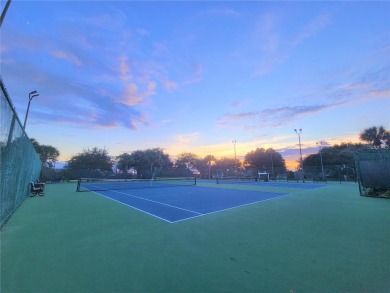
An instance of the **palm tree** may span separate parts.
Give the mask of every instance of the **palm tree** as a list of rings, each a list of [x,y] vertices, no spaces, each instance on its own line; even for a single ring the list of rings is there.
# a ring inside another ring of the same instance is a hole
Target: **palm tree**
[[[360,135],[360,139],[367,142],[371,143],[373,146],[377,147],[381,147],[382,142],[385,141],[386,145],[389,145],[390,141],[390,133],[383,127],[385,126],[380,126],[378,127],[374,126],[364,130]]]

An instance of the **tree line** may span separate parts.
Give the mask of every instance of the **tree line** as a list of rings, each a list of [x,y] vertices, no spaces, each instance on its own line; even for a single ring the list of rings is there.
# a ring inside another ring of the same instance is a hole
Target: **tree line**
[[[267,149],[259,148],[247,154],[243,163],[233,158],[225,158],[218,159],[211,155],[200,157],[193,153],[182,153],[173,161],[161,148],[157,148],[142,150],[137,150],[130,153],[124,153],[114,158],[109,156],[107,150],[96,148],[90,149],[86,149],[80,154],[73,156],[67,163],[64,169],[64,173],[69,177],[107,177],[114,176],[120,178],[132,178],[147,179],[157,177],[176,177],[197,176],[203,178],[213,178],[216,176],[256,176],[259,169],[271,166],[272,163],[275,168],[286,171],[285,161],[279,153],[272,149]]]
[[[50,181],[53,177],[65,179],[74,179],[82,177],[107,177],[112,176],[128,178],[179,177],[196,175],[202,178],[212,178],[216,176],[257,176],[258,172],[268,172],[273,177],[291,175],[291,171],[287,170],[284,158],[280,153],[271,148],[258,148],[246,154],[243,161],[225,157],[218,159],[213,155],[202,157],[190,152],[180,154],[174,161],[160,148],[155,148],[143,150],[137,150],[130,153],[124,153],[116,157],[109,156],[108,151],[97,147],[86,149],[81,153],[73,156],[66,164],[59,174],[52,171],[60,153],[55,147],[39,144],[35,139],[31,139],[36,150],[39,155],[43,165],[42,178]],[[306,156],[303,160],[303,165],[305,172],[311,168],[318,170],[324,167],[328,169],[332,166],[341,166],[353,168],[354,164],[354,153],[366,149],[367,144],[359,143],[342,143],[338,145],[321,147],[317,153]],[[383,126],[377,127],[366,128],[359,136],[361,140],[367,143],[374,148],[389,148],[390,142],[390,133]],[[340,172],[337,168],[333,172]]]

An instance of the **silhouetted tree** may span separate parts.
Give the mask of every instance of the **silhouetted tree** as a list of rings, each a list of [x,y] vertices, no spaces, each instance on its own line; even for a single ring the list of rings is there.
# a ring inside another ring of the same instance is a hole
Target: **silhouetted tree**
[[[221,176],[222,174],[225,176],[234,176],[238,174],[235,174],[235,167],[239,168],[240,166],[239,167],[240,162],[235,162],[237,161],[233,158],[225,158],[226,157],[216,160],[215,165],[215,169],[218,175]]]
[[[385,129],[383,125],[378,127],[374,126],[366,129],[360,134],[360,139],[363,141],[370,143],[375,147],[380,148],[383,141],[388,147],[390,144],[390,132]]]
[[[42,163],[42,165],[47,164],[48,167],[53,167],[58,158],[60,154],[60,153],[57,148],[54,147],[49,145],[42,145],[38,143],[38,141],[33,138],[30,139]]]
[[[195,169],[199,167],[199,162],[200,160],[196,154],[190,153],[183,153],[179,154],[176,160],[175,164],[177,167],[186,168]]]
[[[118,161],[118,169],[125,173],[132,168],[137,172],[137,178],[150,178],[155,175],[156,177],[162,168],[172,167],[172,163],[168,155],[163,153],[163,150],[160,148],[154,148],[152,149],[142,150],[138,150],[134,151],[130,154],[125,153],[117,157]]]
[[[100,149],[95,147],[92,149],[86,149],[81,153],[72,157],[65,166],[66,169],[73,170],[85,170],[98,171],[103,173],[106,172],[112,172],[112,166],[113,164],[111,159],[108,155],[107,149]]]
[[[252,151],[246,154],[245,159],[245,165],[249,167],[256,168],[260,170],[266,167],[269,169],[273,166],[275,168],[286,170],[285,161],[281,155],[281,154],[275,151],[274,149],[270,148],[266,150],[263,148],[258,148],[254,151]]]

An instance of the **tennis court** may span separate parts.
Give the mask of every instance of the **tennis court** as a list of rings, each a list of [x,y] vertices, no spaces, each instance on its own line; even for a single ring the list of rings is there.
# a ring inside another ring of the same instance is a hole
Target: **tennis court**
[[[150,188],[118,190],[96,191],[96,193],[105,197],[123,204],[165,221],[172,223],[192,218],[206,215],[255,203],[276,198],[287,195],[286,193],[255,191],[223,189],[218,189],[209,187],[193,186],[181,186],[173,188]]]
[[[263,184],[217,184],[203,180],[195,186],[153,189],[144,193],[143,189],[110,191],[86,192],[76,192],[76,183],[47,184],[45,197],[28,198],[1,229],[1,292],[390,292],[390,200],[360,197],[358,187],[353,183],[330,183],[318,188],[299,188],[295,185],[279,187]],[[131,202],[131,207],[117,200],[121,197],[139,197],[142,202],[150,200],[197,212],[203,215],[186,218],[181,214],[170,218],[161,215],[161,205],[148,204],[150,211]]]

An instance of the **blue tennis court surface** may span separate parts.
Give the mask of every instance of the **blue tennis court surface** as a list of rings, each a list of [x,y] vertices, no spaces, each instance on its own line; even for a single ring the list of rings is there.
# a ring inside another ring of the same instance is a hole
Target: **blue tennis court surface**
[[[195,186],[180,186],[182,187],[167,188],[145,189],[113,190],[95,192],[108,198],[168,222],[172,223],[230,209],[280,197],[287,195],[287,193],[236,190]]]

